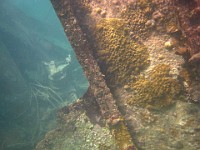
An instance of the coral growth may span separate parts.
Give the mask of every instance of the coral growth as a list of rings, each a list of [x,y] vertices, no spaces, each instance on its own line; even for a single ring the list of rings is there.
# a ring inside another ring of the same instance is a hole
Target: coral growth
[[[110,86],[114,86],[117,84],[122,84],[126,82],[134,80],[134,76],[137,75],[150,64],[148,59],[149,55],[147,49],[144,45],[140,44],[137,43],[129,38],[129,29],[126,25],[125,21],[121,19],[113,18],[109,18],[111,19],[102,19],[96,26],[95,33],[95,37],[97,48],[96,54],[99,59],[100,64],[102,67],[102,71],[105,73],[107,82]]]
[[[124,121],[122,120],[120,121],[115,125],[111,126],[111,132],[112,134],[115,138],[117,144],[121,150],[137,150],[137,149],[133,144],[132,139],[126,126],[125,125]]]
[[[180,30],[177,22],[177,18],[173,9],[173,7],[170,7],[170,1],[168,0],[163,1],[149,0],[138,0],[127,5],[127,8],[122,11],[121,16],[126,22],[127,25],[130,29],[130,37],[139,41],[142,41],[146,39],[154,33],[156,32],[158,33],[162,33],[162,34],[167,32],[170,35],[179,33]]]
[[[128,26],[130,27],[131,31],[131,37],[138,40],[138,39],[145,38],[146,38],[148,33],[149,33],[148,30],[149,29],[154,26],[154,20],[149,21],[152,13],[154,9],[153,8],[153,3],[151,3],[151,0],[141,0],[133,3],[130,3],[124,11],[122,12],[121,17],[125,19]]]
[[[182,90],[182,85],[179,81],[178,79],[173,78],[170,74],[170,66],[165,64],[160,64],[156,66],[150,71],[148,78],[142,77],[140,77],[140,78],[137,82],[133,84],[134,94],[133,98],[128,101],[129,104],[138,104],[142,106],[151,106],[156,109],[163,108],[161,107],[167,106],[173,103],[175,98],[177,99],[179,97],[175,97],[180,94]]]

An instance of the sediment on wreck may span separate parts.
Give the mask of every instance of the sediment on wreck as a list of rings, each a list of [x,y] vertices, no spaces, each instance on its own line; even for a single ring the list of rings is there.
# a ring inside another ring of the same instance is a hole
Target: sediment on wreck
[[[80,21],[74,12],[79,10],[78,5],[75,4],[79,2],[71,0],[60,0],[62,1],[51,0],[52,3],[63,26],[66,34],[71,44],[75,51],[79,61],[83,68],[87,78],[88,78],[90,85],[88,90],[84,97],[86,105],[90,103],[95,103],[91,101],[95,101],[97,103],[101,116],[105,120],[105,124],[108,124],[111,132],[116,140],[116,142],[119,148],[124,150],[129,149],[133,149],[133,150],[137,149],[133,142],[129,132],[115,102],[109,88],[107,86],[104,79],[104,75],[102,74],[98,65],[93,55],[93,53],[89,43],[86,38],[86,34],[79,25]],[[87,105],[86,107],[86,113],[87,111]]]
[[[177,54],[179,54],[183,56],[185,60],[184,68],[187,73],[190,77],[190,81],[189,88],[187,88],[188,93],[191,97],[189,99],[193,102],[200,102],[199,96],[200,95],[193,91],[196,91],[199,87],[198,82],[199,84],[200,76],[200,48],[199,50],[200,44],[200,16],[200,1],[198,0],[183,1],[179,0],[174,0],[172,4],[171,5],[174,9],[181,32],[184,38],[184,43],[186,46],[186,48],[184,48],[177,50]],[[187,80],[185,77],[186,74],[183,73],[182,76]]]
[[[195,69],[198,74],[199,77],[200,75],[200,66],[199,68],[200,60],[200,48],[199,50],[200,42],[200,18],[200,4],[199,0],[183,1],[178,0],[174,0],[173,5],[174,9],[176,12],[177,18],[179,22],[180,27],[186,39],[186,41],[189,46],[186,50],[181,53],[181,55],[186,56],[186,61],[190,66],[190,68],[195,68]]]

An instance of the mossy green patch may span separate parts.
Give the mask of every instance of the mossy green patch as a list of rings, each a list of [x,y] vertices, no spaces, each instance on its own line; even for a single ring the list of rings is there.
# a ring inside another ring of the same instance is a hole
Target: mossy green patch
[[[140,77],[138,81],[133,84],[134,94],[133,98],[127,101],[129,105],[130,104],[134,104],[144,106],[151,106],[156,109],[163,108],[161,107],[167,106],[174,103],[175,101],[173,100],[177,99],[181,92],[183,86],[178,79],[172,77],[170,73],[170,66],[165,64],[160,64],[156,66],[150,71],[150,72],[147,78],[144,77]]]
[[[137,43],[134,41],[130,39],[129,34],[130,31],[128,27],[126,27],[126,22],[122,19],[112,18],[108,18],[110,19],[103,19],[96,25],[95,34],[95,38],[97,47],[96,50],[96,54],[99,59],[100,65],[102,69],[103,72],[105,73],[107,82],[109,86],[115,86],[119,84],[123,84],[128,82],[132,82],[134,79],[135,75],[137,75],[149,65],[149,54],[146,47],[144,45]]]

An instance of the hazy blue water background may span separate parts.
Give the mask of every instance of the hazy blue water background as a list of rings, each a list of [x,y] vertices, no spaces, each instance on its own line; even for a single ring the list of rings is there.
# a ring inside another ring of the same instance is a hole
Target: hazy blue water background
[[[0,0],[0,68],[1,72],[0,77],[0,143],[0,149],[7,150],[29,149],[33,148],[35,143],[43,137],[46,132],[54,128],[56,124],[56,111],[60,108],[72,102],[83,95],[86,91],[88,87],[88,82],[83,74],[83,71],[77,60],[73,50],[69,42],[66,37],[62,27],[49,0]]]

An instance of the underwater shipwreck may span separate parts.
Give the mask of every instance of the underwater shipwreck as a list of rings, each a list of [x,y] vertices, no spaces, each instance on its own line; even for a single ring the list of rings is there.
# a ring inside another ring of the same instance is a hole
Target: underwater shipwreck
[[[12,4],[12,0],[8,3],[2,0],[0,7],[0,65],[1,69],[0,82],[0,126],[0,150],[133,150],[200,150],[200,0],[58,0],[45,1],[33,0],[33,4],[29,2]],[[12,19],[7,19],[12,15]]]

